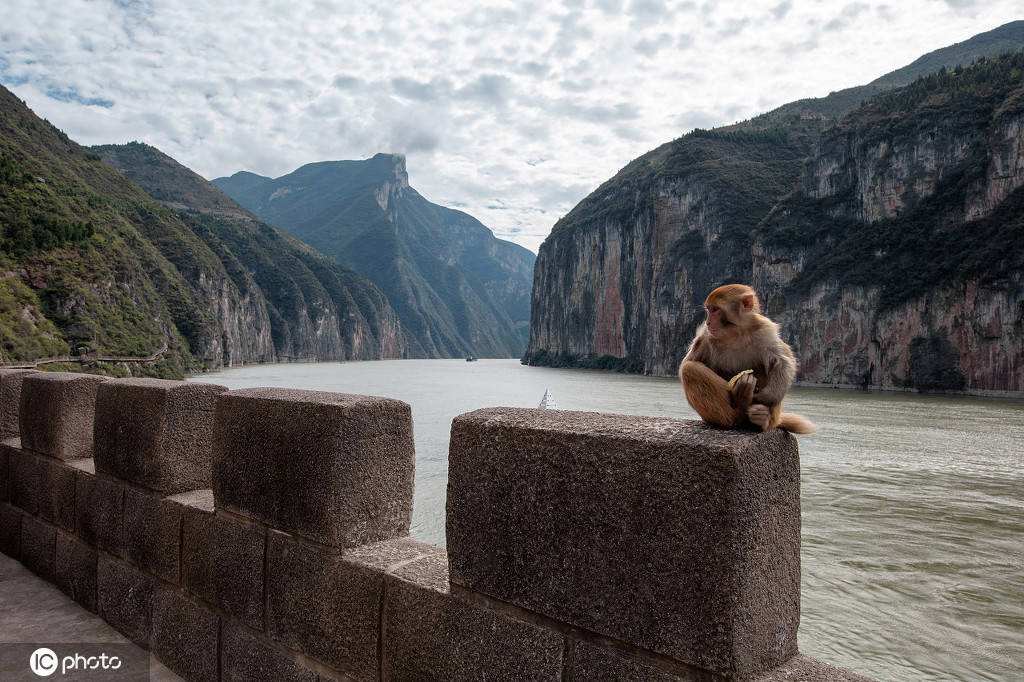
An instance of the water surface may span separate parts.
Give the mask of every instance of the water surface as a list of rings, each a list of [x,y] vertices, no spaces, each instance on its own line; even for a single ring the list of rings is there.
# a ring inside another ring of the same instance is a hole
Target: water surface
[[[883,680],[1024,680],[1024,402],[985,399],[796,388],[786,406],[809,417],[819,425],[819,434],[801,438],[803,538],[801,648],[803,652]],[[411,360],[344,363],[257,365],[197,377],[231,387],[282,386],[396,397],[412,405],[417,457],[413,535],[443,546],[448,437],[453,416],[485,406],[536,406],[549,387],[558,408],[693,418],[675,380],[591,371],[526,367],[513,360]]]

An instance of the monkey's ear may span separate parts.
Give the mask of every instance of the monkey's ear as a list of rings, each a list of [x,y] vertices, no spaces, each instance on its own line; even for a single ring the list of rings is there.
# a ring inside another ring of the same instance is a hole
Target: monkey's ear
[[[747,293],[749,294],[744,294],[741,298],[741,305],[744,311],[749,312],[753,310],[755,302],[755,298],[754,294]]]

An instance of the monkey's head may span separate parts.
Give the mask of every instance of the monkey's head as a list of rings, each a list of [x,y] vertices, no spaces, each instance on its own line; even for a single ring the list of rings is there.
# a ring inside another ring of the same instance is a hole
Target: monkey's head
[[[755,323],[754,315],[759,314],[761,309],[757,295],[751,287],[739,284],[728,284],[717,288],[709,294],[704,304],[706,315],[706,326],[711,337],[718,339],[728,339]]]

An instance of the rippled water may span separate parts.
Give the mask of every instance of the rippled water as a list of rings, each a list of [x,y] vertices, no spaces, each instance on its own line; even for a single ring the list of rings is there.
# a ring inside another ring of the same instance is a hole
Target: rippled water
[[[864,392],[795,388],[787,408],[807,415],[819,425],[819,434],[801,439],[803,524],[801,649],[806,653],[883,680],[1024,680],[1024,402]],[[558,408],[693,418],[674,380],[589,371],[525,367],[513,360],[433,360],[251,366],[199,377],[231,387],[284,386],[399,397],[412,405],[417,453],[416,490],[413,535],[443,545],[448,438],[453,416],[484,406],[536,406],[546,388],[551,388]]]

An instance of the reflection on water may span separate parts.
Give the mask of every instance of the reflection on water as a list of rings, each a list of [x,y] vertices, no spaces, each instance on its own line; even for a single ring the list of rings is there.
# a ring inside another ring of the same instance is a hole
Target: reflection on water
[[[801,439],[803,523],[803,584],[800,647],[806,653],[884,680],[995,680],[1024,678],[1024,402],[795,388],[786,405],[817,422],[820,433]],[[452,417],[485,406],[535,406],[550,387],[558,408],[694,418],[674,380],[589,371],[524,367],[514,360],[426,360],[251,366],[199,377],[231,387],[284,386],[397,397],[412,404],[417,452],[416,490],[413,535],[443,545],[447,447]]]

